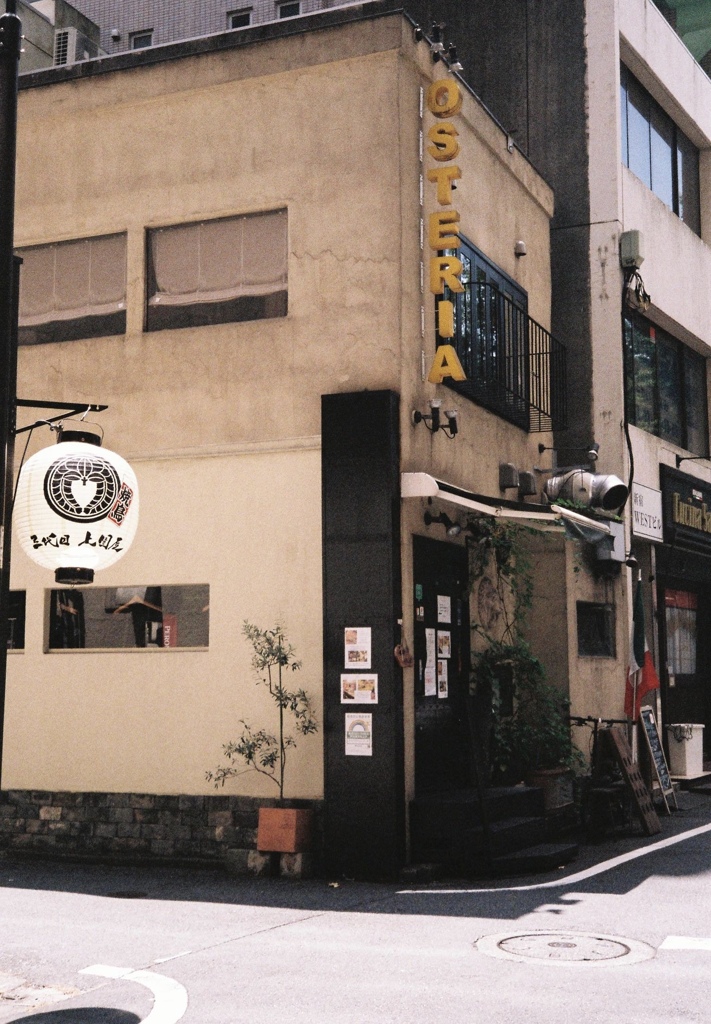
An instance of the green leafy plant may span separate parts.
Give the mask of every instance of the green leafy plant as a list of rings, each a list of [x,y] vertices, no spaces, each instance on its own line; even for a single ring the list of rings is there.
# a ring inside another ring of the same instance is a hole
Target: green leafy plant
[[[482,645],[472,656],[473,681],[480,712],[490,722],[490,733],[485,739],[493,782],[510,783],[519,781],[535,770],[555,768],[577,769],[583,766],[582,754],[571,742],[568,699],[558,688],[546,682],[544,665],[533,653],[524,637],[526,615],[533,598],[533,584],[529,561],[521,541],[529,529],[482,517],[470,521],[470,583],[487,573],[492,573],[501,613],[494,636],[479,623],[472,626]]]
[[[240,737],[223,745],[225,763],[206,773],[207,780],[213,782],[216,788],[223,786],[228,779],[253,771],[266,776],[278,786],[279,799],[283,801],[287,750],[296,746],[295,738],[286,732],[287,716],[292,718],[294,727],[302,736],[317,732],[318,726],[310,696],[302,689],[289,689],[285,683],[285,675],[301,669],[302,663],[296,659],[294,649],[285,636],[283,627],[279,623],[272,629],[261,629],[245,620],[241,631],[253,648],[251,663],[257,677],[258,684],[266,686],[278,710],[278,729],[275,735],[264,729],[255,730],[243,720],[239,720],[243,728]]]
[[[546,682],[544,667],[531,653],[524,640],[506,650],[492,651],[489,656],[495,662],[496,656],[505,657],[512,667],[515,684],[515,700],[512,715],[496,714],[493,739],[494,769],[503,782],[517,782],[539,770],[561,768],[579,771],[584,765],[582,754],[571,741],[569,717],[569,700],[558,688]]]

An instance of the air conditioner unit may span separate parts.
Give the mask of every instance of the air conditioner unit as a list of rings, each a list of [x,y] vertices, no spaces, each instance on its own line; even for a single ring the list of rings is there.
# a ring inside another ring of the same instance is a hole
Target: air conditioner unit
[[[55,30],[54,49],[54,66],[69,65],[98,57],[101,51],[97,43],[73,27]]]

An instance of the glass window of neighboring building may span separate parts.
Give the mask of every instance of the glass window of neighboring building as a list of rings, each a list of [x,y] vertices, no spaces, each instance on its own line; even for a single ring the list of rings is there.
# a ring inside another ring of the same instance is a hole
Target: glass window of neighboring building
[[[126,234],[113,235],[34,246],[17,250],[23,261],[20,274],[19,344],[35,344],[123,334],[126,328]]]
[[[144,48],[150,48],[153,44],[153,30],[143,30],[139,32],[131,33],[130,37],[130,48],[134,50]]]
[[[301,13],[301,6],[299,0],[290,0],[290,2],[279,3],[277,8],[278,12],[278,17],[281,19],[289,18],[297,16]]]
[[[621,139],[623,163],[697,234],[700,234],[700,218],[699,151],[623,64],[621,68]]]
[[[73,649],[176,648],[207,648],[209,641],[209,585],[132,586],[113,588],[59,589],[50,590],[48,634],[49,650]]]
[[[241,28],[250,26],[251,22],[252,12],[251,8],[246,8],[241,10],[228,13],[227,18],[229,29]]]
[[[147,234],[148,252],[146,330],[156,330],[201,326],[285,316],[287,311],[287,210],[281,209],[262,213],[189,223],[149,230]]]
[[[627,418],[630,423],[699,456],[708,456],[708,426],[706,360],[686,345],[643,317],[629,315],[624,320],[626,407]]]

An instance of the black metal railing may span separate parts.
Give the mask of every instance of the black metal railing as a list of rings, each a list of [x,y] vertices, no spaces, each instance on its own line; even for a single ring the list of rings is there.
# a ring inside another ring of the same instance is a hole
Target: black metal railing
[[[534,432],[565,428],[566,422],[566,352],[564,346],[497,287],[488,283],[472,283],[466,292],[456,297],[455,334],[453,341],[467,378],[461,382],[449,382],[455,390],[528,431]]]

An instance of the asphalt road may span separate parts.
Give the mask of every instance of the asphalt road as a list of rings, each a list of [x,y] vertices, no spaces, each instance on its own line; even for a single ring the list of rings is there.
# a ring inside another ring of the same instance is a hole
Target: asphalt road
[[[563,872],[480,884],[372,885],[343,881],[238,880],[217,872],[0,860],[0,1024],[24,1020],[39,1024],[303,1024],[422,1024],[441,1021],[453,1024],[525,1022],[529,1024],[647,1024],[707,1021],[711,964],[711,798],[686,794],[658,837],[631,835],[588,848]]]

